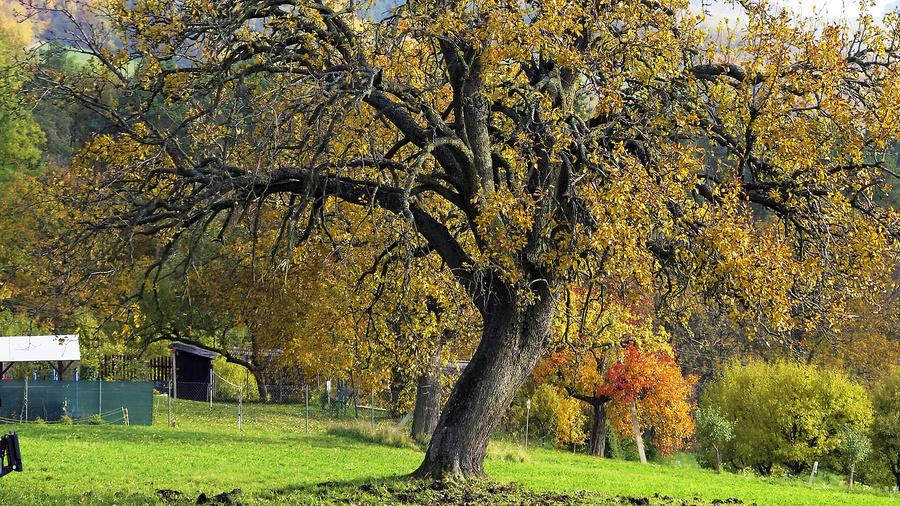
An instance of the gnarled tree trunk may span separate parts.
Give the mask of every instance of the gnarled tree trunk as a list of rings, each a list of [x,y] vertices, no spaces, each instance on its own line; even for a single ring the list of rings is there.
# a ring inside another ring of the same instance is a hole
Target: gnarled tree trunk
[[[606,435],[606,423],[605,404],[612,399],[608,396],[588,396],[574,393],[570,390],[570,396],[574,398],[590,404],[593,408],[593,415],[594,413],[590,438],[589,454],[593,456],[599,456],[603,457],[605,455]]]
[[[515,297],[493,291],[483,313],[484,328],[481,341],[469,364],[456,382],[442,413],[423,462],[414,474],[418,477],[460,479],[485,477],[483,463],[489,439],[516,393],[534,366],[549,339],[552,321],[555,314],[555,302],[546,284],[538,281],[536,290],[537,300],[523,307]]]

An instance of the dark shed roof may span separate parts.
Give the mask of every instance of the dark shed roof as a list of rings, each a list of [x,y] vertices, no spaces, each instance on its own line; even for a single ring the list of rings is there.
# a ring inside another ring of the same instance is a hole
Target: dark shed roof
[[[203,349],[195,346],[179,343],[172,343],[168,348],[200,356],[206,358],[211,359],[215,359],[218,353],[213,351]]]

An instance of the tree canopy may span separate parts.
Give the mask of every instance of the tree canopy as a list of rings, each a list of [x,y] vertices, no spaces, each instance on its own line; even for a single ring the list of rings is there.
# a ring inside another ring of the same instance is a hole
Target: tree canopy
[[[662,310],[684,297],[708,296],[764,334],[778,335],[796,328],[827,328],[840,318],[846,299],[865,294],[898,233],[895,210],[880,204],[894,175],[884,164],[885,145],[899,135],[898,17],[891,15],[880,24],[867,17],[854,32],[840,23],[808,25],[762,3],[745,2],[749,18],[739,38],[733,33],[711,38],[681,0],[405,2],[379,18],[349,4],[321,0],[156,2],[104,0],[92,9],[97,22],[78,22],[63,43],[90,57],[89,66],[77,74],[35,69],[36,82],[46,96],[75,101],[105,117],[113,129],[95,137],[53,189],[59,212],[72,226],[63,238],[78,266],[95,274],[117,269],[142,237],[153,236],[163,261],[178,243],[189,244],[241,221],[254,232],[260,220],[277,221],[266,255],[273,271],[288,266],[292,250],[313,235],[346,237],[346,245],[388,250],[374,259],[398,258],[458,285],[438,292],[443,307],[458,303],[448,295],[462,292],[481,317],[480,343],[444,408],[419,475],[481,477],[488,436],[549,341],[564,286],[616,281],[635,293],[658,293]]]

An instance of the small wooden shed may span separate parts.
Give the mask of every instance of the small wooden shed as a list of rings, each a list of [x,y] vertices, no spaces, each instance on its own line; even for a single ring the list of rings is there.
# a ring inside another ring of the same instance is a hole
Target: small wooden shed
[[[210,379],[210,373],[213,367],[212,361],[218,355],[216,352],[190,345],[179,343],[174,343],[169,346],[174,355],[175,369],[175,388],[173,394],[174,398],[204,401],[208,400]]]

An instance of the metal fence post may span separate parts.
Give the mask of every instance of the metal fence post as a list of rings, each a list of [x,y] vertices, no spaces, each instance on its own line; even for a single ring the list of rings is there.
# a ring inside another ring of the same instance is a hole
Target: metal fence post
[[[525,449],[527,452],[528,446],[529,423],[530,414],[531,400],[527,398],[526,405],[526,419],[525,442]]]
[[[238,425],[239,431],[242,431],[242,389],[243,383],[241,383],[239,387],[239,423]]]
[[[172,385],[171,396],[177,398],[177,388],[176,365],[176,351],[173,347],[172,352]]]
[[[98,416],[102,416],[102,378],[98,378]]]
[[[309,433],[309,401],[308,403],[309,397],[309,386],[308,384],[304,386],[305,398],[305,411],[306,415],[305,420],[306,424],[305,425],[306,433]]]

